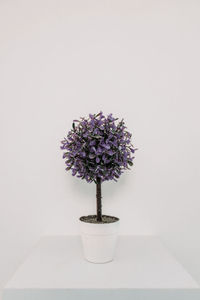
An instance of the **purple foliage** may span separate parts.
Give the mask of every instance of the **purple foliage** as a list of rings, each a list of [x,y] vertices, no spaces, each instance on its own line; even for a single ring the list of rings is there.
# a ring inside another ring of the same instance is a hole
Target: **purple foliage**
[[[129,169],[129,166],[132,166],[134,157],[133,154],[136,150],[131,143],[131,134],[127,131],[123,119],[116,124],[117,118],[114,118],[111,113],[107,117],[101,112],[97,114],[90,114],[88,118],[82,118],[79,120],[73,120],[72,129],[68,132],[67,137],[61,142],[62,144],[61,149],[64,150],[63,158],[65,158],[66,170],[72,170],[72,175],[84,179],[88,182],[96,181],[97,177],[101,178],[102,182],[106,180],[117,180],[125,169]]]

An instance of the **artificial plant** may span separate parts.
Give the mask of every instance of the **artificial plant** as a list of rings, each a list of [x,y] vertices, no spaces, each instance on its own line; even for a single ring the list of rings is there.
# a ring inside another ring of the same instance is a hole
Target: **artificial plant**
[[[112,180],[117,181],[125,169],[129,169],[133,165],[134,153],[136,149],[133,146],[131,142],[131,133],[128,132],[123,119],[119,121],[110,114],[106,116],[101,112],[97,114],[89,114],[88,118],[82,117],[78,120],[73,121],[71,130],[68,133],[66,138],[60,142],[62,143],[61,149],[64,150],[63,158],[65,159],[66,169],[67,171],[72,170],[72,175],[85,180],[90,183],[93,182],[96,184],[97,217],[97,222],[102,222],[102,206],[101,185],[103,181]]]

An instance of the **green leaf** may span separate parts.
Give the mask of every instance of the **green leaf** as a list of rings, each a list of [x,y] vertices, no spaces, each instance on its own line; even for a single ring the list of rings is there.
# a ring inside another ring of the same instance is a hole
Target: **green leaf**
[[[90,135],[92,138],[101,139],[102,137],[103,136],[97,135]]]
[[[128,163],[131,167],[133,164],[133,162],[129,160]]]

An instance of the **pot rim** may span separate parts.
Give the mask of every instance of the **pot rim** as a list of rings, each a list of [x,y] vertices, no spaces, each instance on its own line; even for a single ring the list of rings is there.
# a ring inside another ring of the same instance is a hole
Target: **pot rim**
[[[115,219],[115,221],[111,222],[106,222],[108,223],[102,222],[98,222],[94,223],[92,222],[88,222],[84,220],[81,219],[84,217],[95,216],[93,215],[88,215],[86,216],[81,216],[79,219],[80,222],[85,224],[94,225],[109,225],[114,224],[119,222],[121,220],[117,217],[108,215],[103,215],[101,216],[111,217]]]

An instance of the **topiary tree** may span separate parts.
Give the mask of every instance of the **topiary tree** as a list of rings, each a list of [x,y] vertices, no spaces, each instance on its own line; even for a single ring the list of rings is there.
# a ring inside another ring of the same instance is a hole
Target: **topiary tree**
[[[132,166],[134,157],[133,155],[136,150],[131,143],[131,134],[127,130],[123,119],[117,123],[118,118],[114,118],[111,113],[107,117],[101,112],[97,114],[90,114],[88,118],[83,117],[78,120],[73,120],[72,128],[68,133],[66,138],[61,142],[62,144],[61,149],[64,150],[63,158],[65,159],[66,169],[67,171],[72,170],[72,175],[85,180],[90,183],[95,181],[96,187],[97,213],[96,218],[97,222],[102,222],[102,216],[101,185],[103,181],[112,180],[117,181],[123,172],[125,170]]]

